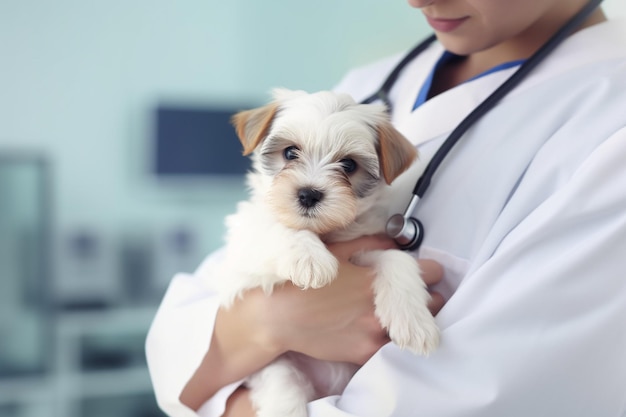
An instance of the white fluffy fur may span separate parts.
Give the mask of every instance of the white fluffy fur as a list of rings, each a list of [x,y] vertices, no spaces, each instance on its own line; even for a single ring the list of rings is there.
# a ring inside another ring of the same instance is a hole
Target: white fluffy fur
[[[289,280],[301,288],[317,288],[329,284],[336,276],[338,263],[323,242],[351,239],[363,235],[382,233],[390,211],[389,202],[401,201],[391,212],[403,211],[415,172],[404,175],[391,187],[386,184],[383,173],[394,178],[408,166],[405,161],[401,168],[385,169],[396,161],[381,161],[382,138],[390,132],[396,142],[404,139],[391,126],[382,106],[356,104],[349,96],[326,92],[312,94],[278,89],[274,94],[274,101],[267,106],[235,116],[235,124],[247,153],[253,150],[253,172],[247,175],[252,197],[238,205],[237,212],[227,218],[227,241],[225,257],[218,270],[213,272],[209,284],[219,291],[223,305],[227,307],[248,288],[261,287],[269,294],[275,285]],[[417,262],[410,254],[397,250],[363,252],[353,261],[374,267],[377,273],[374,285],[376,313],[394,343],[418,354],[427,354],[438,345],[438,330],[427,306],[429,295],[421,278]],[[306,402],[321,396],[340,393],[356,370],[353,365],[321,362],[300,354],[292,353],[283,356],[247,380],[259,417],[306,417]],[[299,204],[298,191],[304,188],[320,189],[324,196],[314,207],[308,209]],[[346,159],[356,160],[357,168],[354,172],[343,172]],[[285,158],[284,148],[296,146],[295,159]],[[412,171],[419,170],[418,164],[413,164]]]

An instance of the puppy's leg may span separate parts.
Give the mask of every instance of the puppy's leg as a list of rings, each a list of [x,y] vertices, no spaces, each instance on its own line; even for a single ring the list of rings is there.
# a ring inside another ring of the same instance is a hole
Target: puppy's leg
[[[376,268],[376,278],[374,282],[376,313],[382,325],[388,330],[391,340],[401,348],[406,348],[417,354],[427,355],[437,347],[439,340],[439,332],[434,319],[427,305],[430,299],[430,295],[421,277],[421,272],[415,259],[407,253],[397,250],[375,251],[359,254],[357,262],[362,265],[368,265]]]
[[[313,398],[313,387],[306,377],[285,357],[278,359],[258,372],[249,377],[248,382],[252,401],[257,411],[257,417],[307,417],[307,411],[306,406],[309,399]]]
[[[296,230],[284,228],[286,236],[281,240],[283,243],[281,250],[276,259],[277,267],[277,275],[282,278],[291,280],[296,285],[302,288],[319,288],[328,284],[335,278],[338,268],[338,261],[328,250],[325,245],[317,235],[307,230]]]
[[[207,274],[207,284],[215,288],[222,294],[227,294],[226,299],[232,300],[244,290],[260,286],[269,292],[277,284],[290,279],[296,285],[303,288],[325,286],[333,280],[337,272],[338,262],[317,235],[310,231],[289,228],[278,222],[269,208],[262,204],[255,204],[246,201],[239,204],[237,213],[227,217],[227,243],[223,260],[216,265],[217,272]]]

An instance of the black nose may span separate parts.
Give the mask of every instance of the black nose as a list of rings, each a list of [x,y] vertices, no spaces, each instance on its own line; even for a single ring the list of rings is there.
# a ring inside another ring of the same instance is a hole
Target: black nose
[[[298,199],[301,206],[305,208],[312,208],[322,200],[323,196],[322,192],[318,190],[310,188],[303,188],[298,191]]]

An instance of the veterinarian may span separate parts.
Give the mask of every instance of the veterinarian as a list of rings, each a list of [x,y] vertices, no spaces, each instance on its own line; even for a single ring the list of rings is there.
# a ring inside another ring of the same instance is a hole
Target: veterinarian
[[[318,399],[309,405],[310,417],[359,416],[626,417],[626,22],[608,21],[600,7],[594,9],[554,51],[466,132],[437,169],[429,189],[411,213],[426,227],[418,256],[434,292],[432,306],[441,330],[441,346],[428,359],[402,351],[389,342],[372,313],[371,271],[349,264],[348,257],[363,247],[391,247],[390,240],[367,238],[331,247],[342,262],[339,277],[330,287],[304,291],[286,285],[268,297],[253,290],[226,312],[192,273],[175,276],[152,325],[147,341],[147,357],[159,405],[171,416],[254,416],[246,388],[240,387],[240,380],[289,349],[321,358],[364,364],[340,397]],[[429,161],[460,122],[525,63],[561,27],[589,3],[584,0],[409,0],[410,5],[421,10],[438,37],[404,67],[388,93],[393,125],[417,146],[422,158]],[[402,57],[395,57],[350,72],[337,88],[362,101],[378,90]],[[219,260],[219,253],[210,256],[198,271]]]

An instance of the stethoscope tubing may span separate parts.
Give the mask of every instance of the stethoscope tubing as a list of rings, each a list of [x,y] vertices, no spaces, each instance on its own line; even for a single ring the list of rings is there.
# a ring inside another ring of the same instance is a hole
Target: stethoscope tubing
[[[435,34],[432,34],[421,42],[406,54],[398,64],[393,69],[382,84],[380,88],[373,94],[361,101],[361,104],[369,104],[378,100],[382,101],[387,107],[390,113],[392,110],[392,105],[389,99],[389,94],[395,83],[399,77],[403,69],[430,46],[437,38]]]
[[[388,236],[394,239],[401,248],[407,250],[417,250],[421,244],[424,235],[422,223],[411,216],[429,187],[436,172],[443,161],[464,134],[482,117],[487,113],[510,92],[533,70],[563,41],[583,23],[604,0],[591,0],[569,20],[543,45],[529,58],[501,85],[462,120],[445,140],[432,157],[415,185],[411,199],[404,213],[394,215],[389,219],[386,229]],[[379,100],[383,101],[391,113],[392,107],[389,97],[390,92],[404,68],[435,41],[437,37],[433,34],[421,42],[406,55],[389,74],[379,89],[373,94],[360,102],[366,104]]]

